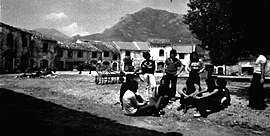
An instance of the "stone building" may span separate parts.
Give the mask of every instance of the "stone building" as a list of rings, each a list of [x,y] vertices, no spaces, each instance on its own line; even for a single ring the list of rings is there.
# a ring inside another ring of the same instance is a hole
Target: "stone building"
[[[26,30],[14,27],[0,22],[0,69],[0,73],[4,73],[19,72],[25,71],[28,68],[29,64],[29,57],[32,55],[30,51],[30,46],[32,34]]]
[[[32,31],[28,31],[33,34],[32,35],[30,47],[30,50],[31,54],[29,60],[29,68],[32,69],[38,69],[36,68],[43,69],[51,69],[55,67],[55,59],[56,53],[55,49],[57,44],[57,41],[52,39],[51,38],[41,34],[41,33],[34,31],[30,30]]]
[[[56,64],[55,64],[57,69],[60,70],[73,70],[73,69],[78,67],[81,64],[92,64],[90,63],[96,64],[99,58],[102,57],[102,51],[91,44],[89,43],[64,43],[62,44],[58,44],[56,48],[57,55],[56,56],[56,61],[55,59]]]
[[[123,42],[113,41],[114,45],[117,47],[121,54],[120,57],[121,62],[120,65],[120,70],[127,71],[125,72],[130,72],[134,71],[135,68],[140,67],[141,62],[144,60],[143,56],[143,52],[149,51],[149,47],[148,47],[147,43],[143,42]]]

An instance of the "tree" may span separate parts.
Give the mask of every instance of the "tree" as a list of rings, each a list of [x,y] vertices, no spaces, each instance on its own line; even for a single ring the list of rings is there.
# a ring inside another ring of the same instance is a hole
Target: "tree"
[[[224,64],[231,65],[237,63],[239,58],[248,56],[247,54],[263,51],[268,48],[265,46],[260,46],[263,48],[259,48],[254,44],[259,41],[259,37],[263,37],[259,32],[263,27],[267,27],[267,23],[265,23],[258,25],[262,18],[258,17],[260,15],[264,15],[264,18],[269,13],[265,12],[269,5],[265,4],[268,0],[256,1],[257,4],[253,5],[254,1],[248,2],[245,0],[190,0],[188,13],[184,17],[184,23],[188,24],[190,29],[193,34],[196,34],[197,38],[203,42],[199,45],[204,49],[210,50],[210,55],[213,65],[220,65]],[[259,45],[265,45],[265,41],[260,41]],[[251,15],[257,15],[255,17]],[[254,10],[252,10],[256,7],[254,12]],[[258,8],[260,10],[255,10]]]

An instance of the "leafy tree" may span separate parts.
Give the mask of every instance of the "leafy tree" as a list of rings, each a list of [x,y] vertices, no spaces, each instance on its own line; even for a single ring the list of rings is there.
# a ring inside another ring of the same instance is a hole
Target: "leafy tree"
[[[264,43],[266,43],[265,41],[258,43],[263,48],[259,48],[254,44],[259,41],[259,37],[263,36],[259,32],[262,28],[267,26],[267,23],[260,24],[258,21],[262,21],[260,15],[268,15],[265,11],[269,5],[269,1],[267,6],[261,6],[268,0],[256,1],[257,4],[254,5],[255,1],[248,2],[247,0],[190,0],[188,5],[190,9],[184,17],[184,23],[188,24],[190,29],[193,34],[196,34],[198,40],[202,40],[201,47],[210,51],[210,56],[213,64],[218,65],[226,64],[229,65],[235,64],[239,58],[244,57],[251,53],[265,51],[266,47]]]

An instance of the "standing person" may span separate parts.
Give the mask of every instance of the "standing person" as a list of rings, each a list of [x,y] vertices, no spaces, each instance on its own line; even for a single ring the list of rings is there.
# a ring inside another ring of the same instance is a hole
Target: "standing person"
[[[190,78],[194,78],[195,82],[199,85],[200,85],[200,74],[205,70],[205,66],[203,62],[200,60],[199,59],[198,53],[195,51],[191,53],[190,56],[190,62],[187,68],[188,73],[189,71],[189,76]]]
[[[172,49],[170,52],[170,57],[166,59],[165,64],[166,67],[165,72],[166,76],[165,83],[166,88],[169,88],[170,83],[171,84],[171,88],[169,93],[169,97],[171,100],[175,100],[176,88],[177,78],[179,74],[180,74],[183,69],[183,66],[180,60],[176,58],[177,52],[175,49]]]
[[[263,88],[264,78],[265,68],[267,61],[266,57],[263,55],[257,55],[257,60],[256,58],[253,74],[253,76],[249,90],[249,104],[248,106],[254,109],[265,109],[266,106],[264,98],[264,86]]]
[[[145,60],[142,62],[141,67],[142,73],[144,76],[144,80],[147,84],[148,97],[151,97],[154,89],[156,86],[156,79],[154,74],[155,70],[155,61],[151,60],[150,61],[150,57],[151,57],[149,52],[145,52],[143,55],[143,56]]]

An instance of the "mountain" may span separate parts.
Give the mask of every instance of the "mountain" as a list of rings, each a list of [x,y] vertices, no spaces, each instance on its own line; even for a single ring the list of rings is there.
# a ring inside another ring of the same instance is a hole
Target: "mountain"
[[[52,39],[63,42],[69,39],[69,38],[71,38],[66,35],[53,28],[49,29],[43,28],[37,28],[39,29],[35,29],[33,30],[41,33],[42,33],[42,34],[52,38]]]
[[[82,38],[91,40],[110,41],[114,40],[115,41],[128,41],[126,42],[135,41],[147,41],[148,38],[156,38],[169,39],[173,43],[179,43],[179,40],[184,41],[190,41],[191,37],[191,33],[188,29],[187,25],[183,23],[183,15],[181,15],[163,10],[154,9],[147,7],[133,14],[128,14],[120,18],[120,19],[115,25],[110,28],[105,30],[101,33],[86,36],[82,36]]]

